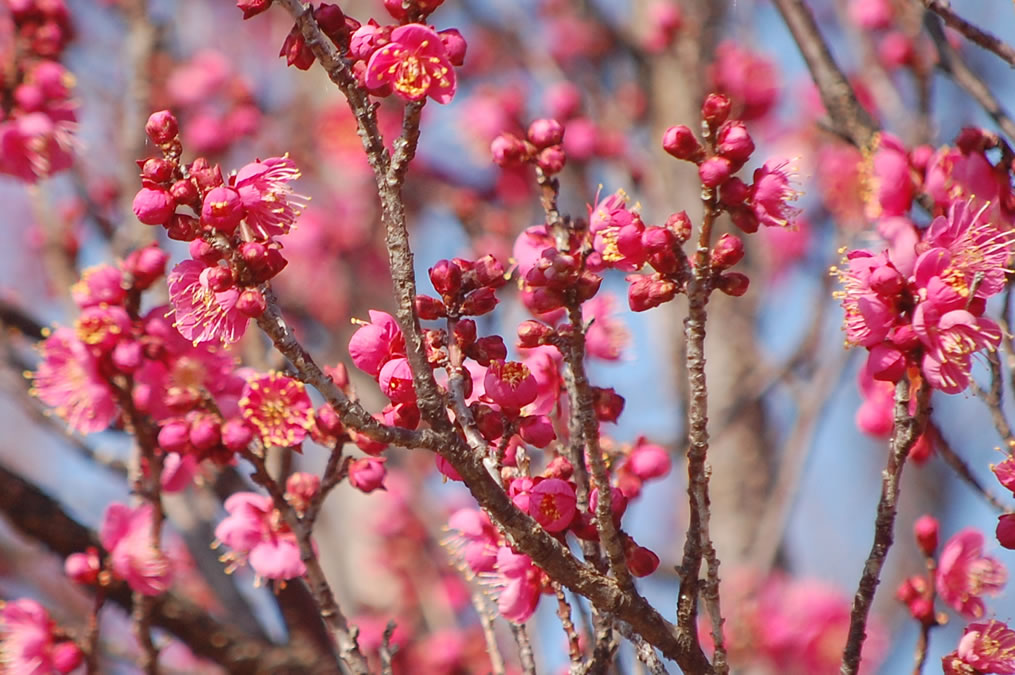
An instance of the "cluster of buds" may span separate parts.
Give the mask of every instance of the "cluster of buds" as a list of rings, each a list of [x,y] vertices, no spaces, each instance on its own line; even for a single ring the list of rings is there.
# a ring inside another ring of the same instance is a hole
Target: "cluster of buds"
[[[528,128],[525,141],[510,133],[501,133],[491,142],[491,151],[495,163],[504,168],[519,167],[528,164],[533,164],[547,174],[556,174],[562,170],[566,162],[566,155],[562,144],[565,132],[565,125],[555,119],[544,118],[533,121]]]
[[[362,322],[350,339],[348,347],[353,363],[376,380],[381,390],[390,401],[379,416],[387,424],[413,429],[419,425],[420,413],[417,406],[412,374],[406,354],[405,339],[394,317],[384,312],[369,310],[370,323]],[[370,454],[377,454],[384,449],[384,445],[378,446],[364,439],[356,441],[359,447]]]
[[[288,183],[301,175],[289,157],[273,157],[249,163],[225,180],[219,167],[200,157],[186,165],[181,162],[182,149],[176,117],[166,110],[152,114],[145,128],[150,138],[162,151],[163,156],[140,160],[142,187],[133,201],[133,211],[142,223],[166,228],[169,238],[190,242],[191,259],[178,263],[169,276],[170,294],[176,316],[175,325],[184,337],[196,342],[213,341],[231,343],[241,339],[249,318],[260,316],[267,306],[258,286],[276,276],[287,265],[277,238],[289,232],[307,199],[293,192]]]
[[[429,271],[430,280],[440,299],[421,294],[416,297],[416,307],[421,319],[432,320],[448,317],[479,316],[492,312],[497,303],[496,291],[506,283],[505,268],[494,256],[488,254],[474,261],[459,258],[438,261]],[[473,323],[473,338],[475,333]]]
[[[72,164],[73,134],[76,124],[76,104],[71,100],[74,78],[58,61],[73,33],[69,13],[63,0],[27,0],[10,4],[8,16],[0,18],[0,30],[12,34],[13,42],[5,48],[10,66],[0,77],[0,143],[4,147],[0,157],[0,172],[30,183],[68,168]]]

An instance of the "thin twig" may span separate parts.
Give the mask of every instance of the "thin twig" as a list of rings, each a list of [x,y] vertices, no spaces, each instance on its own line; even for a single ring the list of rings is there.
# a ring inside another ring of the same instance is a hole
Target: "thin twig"
[[[945,462],[956,474],[967,485],[1000,513],[1008,513],[1012,511],[1011,507],[1005,505],[985,487],[966,462],[953,448],[935,422],[931,420],[928,424],[926,433],[930,435],[929,440],[933,442],[935,447]]]
[[[490,659],[491,675],[505,675],[505,663],[498,644],[493,622],[495,614],[491,608],[485,596],[479,590],[472,590],[471,601],[480,619],[486,645],[486,651]]]
[[[509,624],[518,649],[520,664],[522,671],[525,675],[536,675],[536,669],[533,648],[527,632],[525,626],[511,622]]]
[[[929,412],[930,387],[922,377],[916,385],[916,412],[911,416],[909,410],[911,381],[906,377],[897,384],[895,392],[894,425],[887,464],[882,476],[882,486],[875,522],[874,539],[871,550],[864,567],[852,605],[849,631],[840,671],[842,675],[855,675],[859,670],[868,617],[885,559],[894,539],[894,528],[897,511],[901,476],[908,453],[925,428]]]
[[[580,671],[582,663],[582,652],[578,636],[573,623],[571,608],[563,591],[559,584],[553,583],[553,588],[557,601],[557,614],[567,638],[568,652],[570,663],[569,673],[575,675]]]
[[[992,52],[1011,66],[1015,68],[1015,49],[1000,39],[958,16],[951,8],[950,3],[944,0],[922,0],[925,7],[942,18],[947,25],[962,34],[969,40],[986,50]]]
[[[822,37],[811,12],[802,0],[773,0],[788,27],[806,62],[828,112],[838,131],[860,149],[871,148],[878,129],[874,122],[860,104],[853,89],[833,58],[828,46]]]

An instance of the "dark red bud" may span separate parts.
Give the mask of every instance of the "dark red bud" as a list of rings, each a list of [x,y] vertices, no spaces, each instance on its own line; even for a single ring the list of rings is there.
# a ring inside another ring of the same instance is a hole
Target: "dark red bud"
[[[506,360],[507,356],[507,351],[506,346],[503,340],[500,336],[487,336],[478,339],[468,353],[468,355],[484,367],[488,367],[492,361],[501,360]]]
[[[505,133],[497,136],[491,143],[491,152],[495,163],[500,166],[506,168],[520,165],[529,154],[524,141],[511,134]]]
[[[534,320],[526,320],[519,325],[518,330],[519,346],[523,348],[531,348],[546,344],[547,341],[554,336],[555,332],[553,328],[541,322]]]
[[[446,307],[442,301],[436,298],[422,294],[416,296],[415,305],[417,313],[420,319],[425,320],[435,320],[447,316],[447,311]]]
[[[141,174],[143,178],[158,183],[164,183],[168,181],[172,178],[174,168],[172,163],[163,158],[148,158],[143,164]]]
[[[231,288],[234,282],[233,275],[230,269],[225,267],[217,266],[209,268],[207,275],[207,280],[210,288],[216,292],[223,292]]]
[[[175,182],[170,189],[170,193],[177,203],[195,206],[200,200],[198,189],[191,180],[184,179]]]
[[[456,342],[463,351],[467,351],[475,342],[477,338],[477,329],[475,321],[471,319],[461,319],[455,324],[454,333]]]
[[[741,166],[748,160],[755,149],[755,145],[744,123],[738,120],[732,120],[722,124],[717,133],[717,151],[736,165]]]
[[[546,174],[555,174],[560,172],[564,167],[566,163],[566,155],[562,146],[558,145],[554,145],[544,149],[537,154],[536,163]]]
[[[222,258],[222,254],[210,244],[202,239],[194,239],[189,246],[189,252],[191,257],[196,260],[203,262],[207,265],[213,265]]]
[[[191,216],[183,214],[174,214],[170,219],[166,226],[167,230],[167,236],[171,239],[179,241],[193,241],[198,235],[199,227],[199,223],[197,219]]]
[[[621,396],[612,388],[608,388],[592,387],[594,398],[594,408],[599,421],[604,422],[615,423],[621,414],[625,404],[625,399]]]
[[[678,243],[684,243],[691,237],[692,231],[692,224],[685,210],[680,212],[671,214],[667,220],[664,226],[673,233]]]
[[[939,534],[939,524],[937,519],[929,515],[924,515],[916,520],[914,524],[914,534],[917,542],[922,552],[928,557],[932,557],[937,549]]]
[[[455,298],[461,288],[462,280],[462,272],[461,268],[450,261],[446,260],[439,260],[429,271],[429,277],[435,289],[442,297],[450,299]]]
[[[739,297],[743,295],[747,292],[749,285],[749,279],[746,275],[736,272],[728,272],[720,276],[717,282],[717,288],[725,294],[735,297]]]
[[[487,254],[476,260],[473,269],[477,283],[481,286],[485,286],[493,288],[499,288],[505,284],[507,280],[504,267],[492,254]]]
[[[493,288],[483,287],[469,293],[464,300],[461,306],[461,311],[463,315],[479,316],[491,312],[496,306],[498,301]]]

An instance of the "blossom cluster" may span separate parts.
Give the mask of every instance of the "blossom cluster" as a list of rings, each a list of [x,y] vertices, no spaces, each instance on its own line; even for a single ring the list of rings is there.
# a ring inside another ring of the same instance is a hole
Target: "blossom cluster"
[[[1002,334],[996,322],[984,316],[987,300],[1003,290],[1012,240],[1008,211],[1009,192],[983,156],[983,148],[966,152],[945,149],[919,159],[917,150],[908,156],[899,142],[885,135],[872,160],[872,198],[868,206],[888,240],[889,247],[879,252],[863,249],[847,252],[843,266],[836,270],[844,287],[840,294],[845,314],[846,343],[865,347],[869,353],[865,368],[873,380],[897,383],[909,369],[917,369],[932,387],[946,393],[960,393],[969,385],[973,354],[998,347]],[[921,189],[941,212],[924,231],[917,229],[907,215]],[[914,163],[921,160],[926,168],[921,184],[914,179]],[[972,144],[967,133],[963,148]]]
[[[0,79],[1,100],[0,111],[0,172],[33,183],[39,179],[67,169],[71,166],[74,143],[72,135],[76,127],[76,105],[72,99],[75,78],[59,63],[60,56],[74,33],[68,9],[62,0],[32,0],[12,4],[9,11],[0,16],[0,34],[4,34],[4,41],[0,43],[0,55],[9,66]]]
[[[374,97],[385,97],[394,94],[407,101],[419,101],[429,97],[440,103],[451,102],[457,87],[455,68],[464,65],[466,43],[458,29],[437,30],[417,21],[424,18],[442,4],[444,0],[433,0],[413,3],[414,22],[400,0],[385,0],[384,7],[400,25],[382,25],[372,18],[365,24],[345,14],[337,5],[322,3],[313,8],[313,16],[321,30],[341,52],[351,57],[351,66],[359,84]],[[287,36],[279,55],[285,58],[288,65],[304,70],[310,69],[316,59],[297,22]],[[268,9],[271,0],[239,0],[237,6],[244,11],[244,19],[250,18]]]

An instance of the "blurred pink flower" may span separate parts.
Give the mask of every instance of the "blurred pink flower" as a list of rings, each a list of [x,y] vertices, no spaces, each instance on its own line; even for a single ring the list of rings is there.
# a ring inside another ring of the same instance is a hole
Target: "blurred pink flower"
[[[164,552],[153,545],[152,534],[153,508],[151,504],[145,504],[135,509],[120,503],[113,503],[107,508],[100,531],[100,540],[103,546],[110,554],[114,574],[127,582],[130,588],[145,595],[154,596],[167,591],[173,576],[173,570],[169,559]]]
[[[1007,570],[996,558],[983,555],[984,536],[974,528],[965,528],[956,534],[945,544],[939,557],[936,579],[936,588],[943,601],[967,618],[981,618],[985,610],[982,598],[984,594],[996,595],[1002,591],[1007,581]]]

